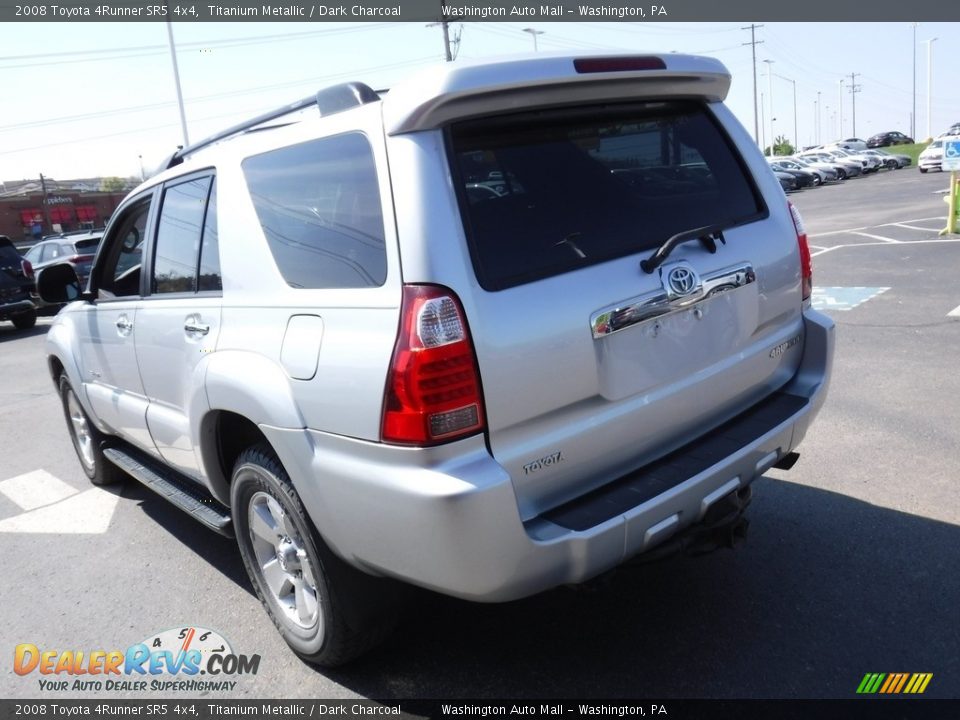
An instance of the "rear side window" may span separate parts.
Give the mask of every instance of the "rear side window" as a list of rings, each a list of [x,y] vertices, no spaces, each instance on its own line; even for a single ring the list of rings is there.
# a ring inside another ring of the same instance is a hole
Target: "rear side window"
[[[759,195],[732,145],[704,105],[692,102],[658,102],[532,113],[460,123],[451,127],[452,160],[461,196],[461,205],[478,279],[486,290],[499,290],[652,248],[679,232],[719,223],[739,224],[760,217],[765,210]]]
[[[316,140],[251,157],[243,162],[243,171],[261,225],[278,268],[287,283],[294,288],[356,288],[382,286],[385,281],[387,268],[382,211],[375,164],[369,142],[359,132]]]
[[[197,267],[208,194],[212,178],[208,176],[166,187],[164,194],[157,234],[153,273],[152,293],[188,293],[197,291]]]

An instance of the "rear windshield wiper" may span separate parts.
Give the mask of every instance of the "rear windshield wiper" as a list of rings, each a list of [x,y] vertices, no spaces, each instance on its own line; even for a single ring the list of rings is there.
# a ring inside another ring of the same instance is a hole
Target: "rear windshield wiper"
[[[699,240],[711,254],[716,252],[718,240],[725,245],[726,241],[723,235],[723,231],[735,226],[742,222],[742,218],[692,229],[680,232],[668,238],[664,243],[660,245],[651,257],[640,262],[641,269],[647,273],[651,273],[663,263],[675,247],[683,243],[693,240]]]

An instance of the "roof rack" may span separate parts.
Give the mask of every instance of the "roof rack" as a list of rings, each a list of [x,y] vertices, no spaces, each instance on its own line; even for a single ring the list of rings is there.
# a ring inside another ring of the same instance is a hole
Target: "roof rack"
[[[348,82],[322,89],[314,95],[262,114],[226,129],[185,148],[180,147],[161,166],[164,170],[180,165],[185,157],[217,142],[254,129],[264,123],[307,108],[316,105],[322,116],[328,116],[355,107],[379,100],[379,94],[364,83],[356,82]]]

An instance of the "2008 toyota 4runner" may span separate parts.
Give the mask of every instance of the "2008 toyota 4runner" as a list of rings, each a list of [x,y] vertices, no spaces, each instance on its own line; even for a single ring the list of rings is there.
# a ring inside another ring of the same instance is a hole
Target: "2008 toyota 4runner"
[[[541,56],[439,66],[381,95],[356,82],[323,90],[317,96],[251,120],[172,156],[168,168],[132,192],[111,219],[85,291],[65,265],[43,270],[37,283],[48,302],[72,300],[48,333],[49,366],[81,464],[94,484],[131,474],[216,531],[235,535],[247,570],[266,609],[291,647],[308,660],[332,666],[368,649],[389,623],[396,580],[476,601],[504,601],[596,577],[627,560],[701,531],[738,530],[753,480],[773,466],[786,467],[826,394],[833,349],[833,324],[810,306],[811,264],[804,228],[751,139],[723,103],[731,77],[715,60],[671,54],[663,56]]]

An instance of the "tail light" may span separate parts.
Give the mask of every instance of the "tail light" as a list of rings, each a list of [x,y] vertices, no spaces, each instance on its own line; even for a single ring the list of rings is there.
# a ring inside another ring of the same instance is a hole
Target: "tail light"
[[[388,375],[382,423],[382,438],[384,442],[422,446],[441,443],[483,431],[485,425],[483,401],[474,349],[461,305],[452,291],[436,286],[404,285],[400,327]]]
[[[810,298],[812,293],[812,261],[807,236],[801,215],[792,203],[788,202],[788,206],[790,211],[797,236],[801,265],[802,295],[802,299],[806,300]]]
[[[21,262],[22,271],[24,275],[27,279],[34,279],[34,270],[32,265],[30,261],[23,259]]]

